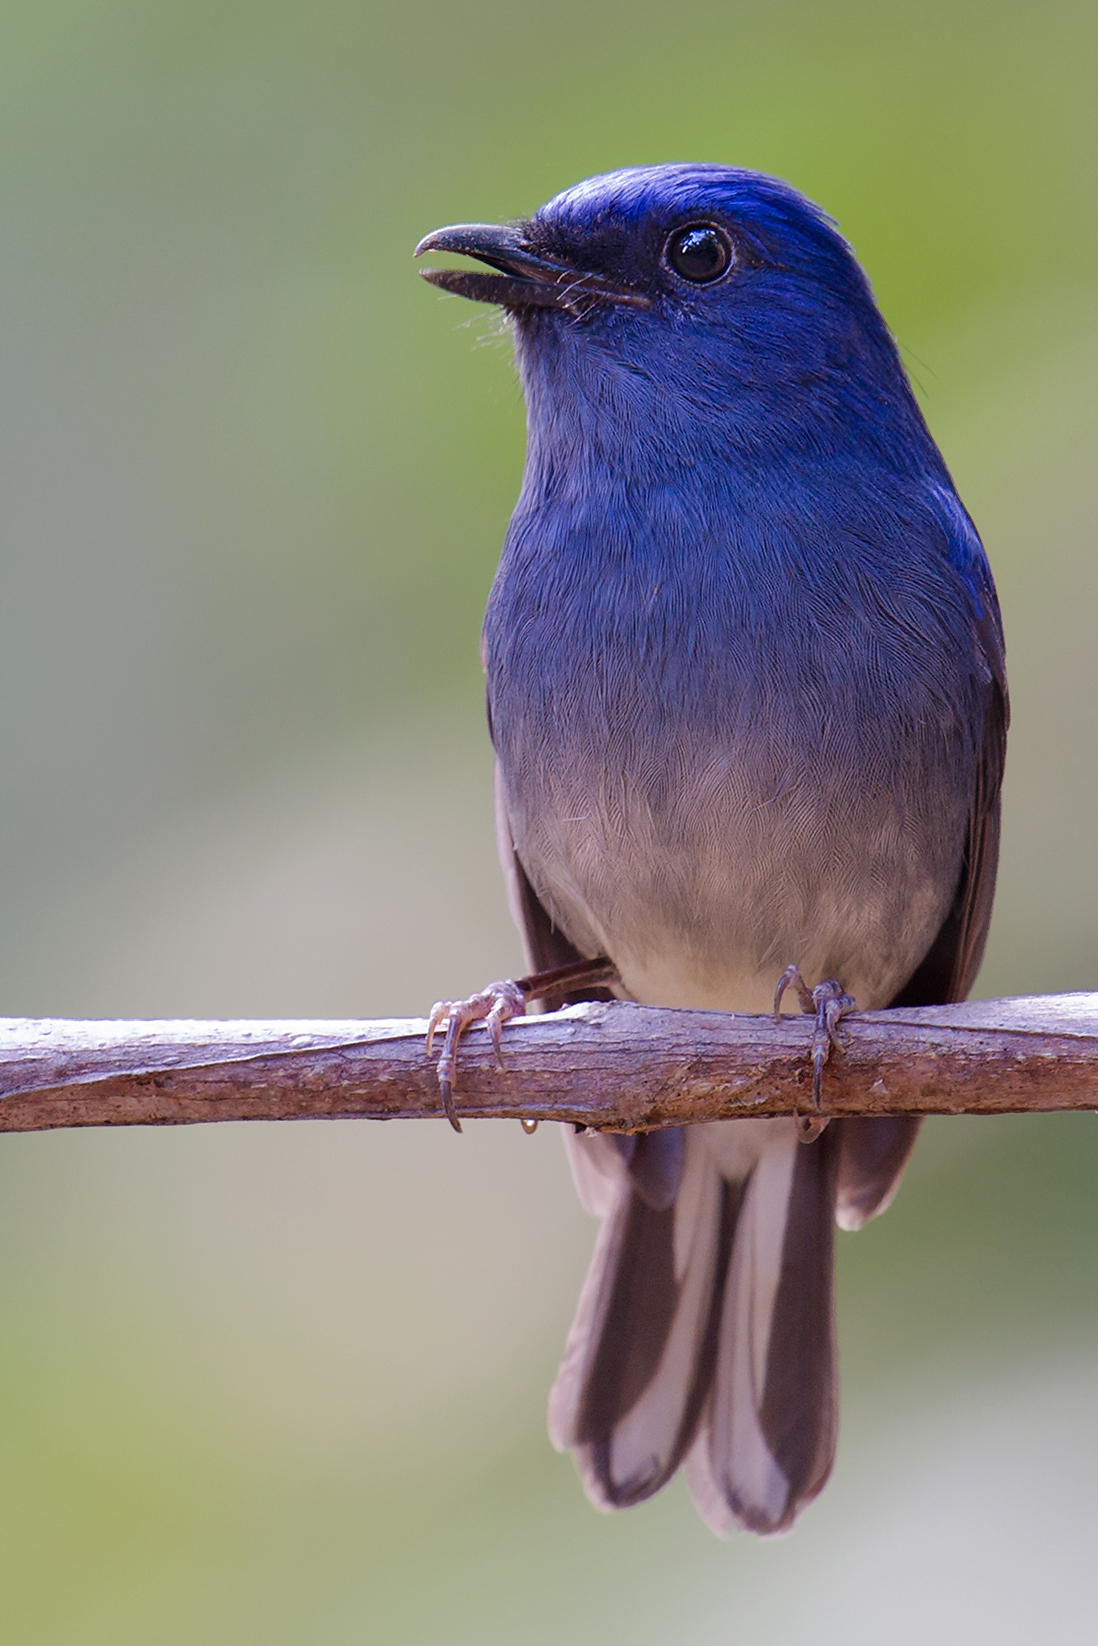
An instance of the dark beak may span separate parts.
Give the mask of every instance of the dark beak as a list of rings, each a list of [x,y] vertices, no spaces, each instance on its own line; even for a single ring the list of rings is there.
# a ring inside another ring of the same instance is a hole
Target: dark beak
[[[474,257],[496,272],[429,268],[419,271],[426,280],[445,291],[512,310],[546,307],[587,310],[593,298],[648,307],[648,298],[595,273],[574,268],[562,262],[543,257],[532,249],[523,227],[470,224],[442,228],[425,237],[414,250],[416,258],[427,252],[453,253]]]

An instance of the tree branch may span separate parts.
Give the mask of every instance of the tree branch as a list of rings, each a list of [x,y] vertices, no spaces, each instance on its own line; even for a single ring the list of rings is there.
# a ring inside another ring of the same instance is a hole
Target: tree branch
[[[422,1020],[362,1022],[118,1022],[0,1019],[0,1131],[21,1131],[94,1125],[169,1124],[249,1119],[441,1117],[434,1065],[426,1058]],[[810,1109],[810,1020],[657,1009],[614,1002],[587,1004],[509,1024],[503,1037],[508,1070],[497,1069],[483,1029],[471,1030],[462,1048],[456,1105],[462,1116],[554,1120],[626,1130],[724,1118],[802,1113]],[[845,1050],[832,1056],[825,1072],[822,1112],[828,1115],[1024,1112],[1098,1108],[1098,994],[1075,994],[884,1011],[847,1018],[840,1031]]]

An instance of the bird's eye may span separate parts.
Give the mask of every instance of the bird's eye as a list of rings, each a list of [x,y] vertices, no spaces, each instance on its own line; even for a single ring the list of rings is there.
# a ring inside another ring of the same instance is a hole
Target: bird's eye
[[[665,247],[665,258],[670,267],[683,278],[695,284],[711,283],[721,278],[728,270],[734,259],[733,246],[724,231],[711,224],[699,223],[676,230],[669,238]]]

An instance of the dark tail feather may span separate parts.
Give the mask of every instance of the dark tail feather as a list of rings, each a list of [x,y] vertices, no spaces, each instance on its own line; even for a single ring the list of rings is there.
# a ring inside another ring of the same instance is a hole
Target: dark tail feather
[[[550,1403],[550,1435],[559,1449],[572,1448],[589,1496],[602,1509],[627,1507],[657,1492],[679,1466],[693,1438],[712,1373],[718,1323],[714,1308],[718,1277],[727,1265],[738,1202],[693,1143],[691,1128],[677,1194],[663,1207],[653,1188],[663,1188],[671,1167],[655,1170],[652,1162],[631,1158],[610,1137],[581,1135],[568,1138],[578,1186],[586,1204],[605,1218]]]
[[[836,1218],[840,1228],[855,1231],[871,1218],[886,1210],[896,1193],[921,1125],[921,1116],[881,1116],[841,1119],[828,1128],[838,1135],[838,1176]]]
[[[764,1534],[785,1530],[825,1484],[833,1460],[837,1430],[837,1390],[833,1312],[833,1227],[838,1147],[831,1127],[815,1143],[771,1148],[760,1160],[747,1188],[732,1259],[725,1283],[715,1380],[703,1422],[687,1463],[691,1488],[700,1511],[716,1532],[724,1535],[740,1527]]]
[[[721,1534],[741,1525],[757,1531],[781,1530],[820,1488],[830,1467],[836,1431],[831,1261],[837,1148],[827,1131],[815,1145],[800,1145],[792,1121],[735,1122],[688,1128],[681,1185],[673,1206],[662,1209],[639,1192],[638,1181],[661,1176],[644,1167],[634,1178],[631,1159],[608,1137],[574,1137],[570,1145],[581,1193],[605,1220],[549,1409],[553,1443],[573,1450],[590,1497],[603,1509],[631,1506],[661,1488],[687,1456],[692,1489],[704,1518]]]

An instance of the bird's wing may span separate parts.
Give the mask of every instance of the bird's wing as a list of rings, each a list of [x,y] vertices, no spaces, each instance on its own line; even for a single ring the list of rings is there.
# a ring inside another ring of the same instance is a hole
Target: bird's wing
[[[581,953],[555,924],[534,890],[515,849],[498,761],[494,776],[496,842],[510,911],[522,937],[527,963],[531,972],[538,973],[594,958]],[[591,986],[554,997],[554,1004],[570,1004],[585,1000],[609,1000],[615,998],[610,990],[600,986]]]
[[[535,893],[515,850],[498,761],[494,773],[495,820],[497,849],[511,915],[522,937],[527,963],[531,972],[546,971],[590,958],[582,955],[554,923]],[[579,995],[573,998],[606,998],[606,990],[594,990],[588,995]]]
[[[976,764],[964,857],[954,900],[937,936],[915,973],[891,1004],[897,1006],[932,1005],[964,1000],[974,983],[983,957],[993,902],[1000,839],[1000,802],[1009,714],[1002,625],[990,570],[974,527],[955,496],[936,489],[940,517],[945,528],[950,556],[969,590],[979,651],[986,671],[986,704],[982,739]],[[890,1205],[922,1122],[915,1116],[842,1120],[834,1128],[840,1132],[837,1219],[843,1228],[856,1229]]]

